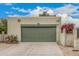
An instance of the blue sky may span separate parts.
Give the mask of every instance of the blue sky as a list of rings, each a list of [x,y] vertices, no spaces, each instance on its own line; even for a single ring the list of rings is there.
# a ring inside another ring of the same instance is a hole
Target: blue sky
[[[70,16],[75,18],[79,18],[79,4],[77,3],[71,4],[73,3],[0,3],[0,18],[2,18],[14,16],[28,16],[32,15],[30,16],[39,14],[40,9],[43,10],[45,10],[49,12],[49,14],[53,14],[51,15],[56,14],[54,15],[61,14],[66,14]]]

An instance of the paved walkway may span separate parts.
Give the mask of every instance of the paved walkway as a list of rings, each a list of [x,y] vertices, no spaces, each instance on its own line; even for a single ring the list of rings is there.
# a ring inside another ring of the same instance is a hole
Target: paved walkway
[[[75,51],[73,51],[74,49],[74,47],[64,46],[59,45],[65,57],[66,56],[79,56],[79,50]]]
[[[62,56],[63,54],[59,47],[58,46],[55,42],[22,42],[24,43],[14,44],[2,44],[1,42],[0,47],[0,56]]]

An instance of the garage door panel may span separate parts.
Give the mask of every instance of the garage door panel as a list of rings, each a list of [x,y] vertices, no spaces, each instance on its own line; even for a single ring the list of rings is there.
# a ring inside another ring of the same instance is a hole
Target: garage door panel
[[[28,27],[22,27],[22,42],[55,42],[56,40],[56,28],[54,27],[42,28],[44,27],[41,28],[42,27],[37,28],[39,27],[36,27],[32,28],[34,27],[30,28],[32,27],[26,28]]]

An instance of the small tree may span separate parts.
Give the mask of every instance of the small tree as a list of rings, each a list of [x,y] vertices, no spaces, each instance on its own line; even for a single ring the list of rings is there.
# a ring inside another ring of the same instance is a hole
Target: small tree
[[[1,19],[0,28],[0,34],[2,34],[2,41],[4,41],[4,34],[8,33],[7,32],[7,20],[5,19]]]
[[[65,24],[61,26],[61,31],[62,33],[64,28],[65,29],[67,34],[69,33],[73,33],[74,25],[73,23],[68,23],[70,24]]]
[[[1,33],[3,30],[6,35],[7,32],[7,20],[6,19],[2,19],[1,22]]]

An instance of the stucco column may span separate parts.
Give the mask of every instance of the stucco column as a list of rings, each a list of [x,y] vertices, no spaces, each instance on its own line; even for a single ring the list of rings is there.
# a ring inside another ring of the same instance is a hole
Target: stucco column
[[[57,27],[57,43],[60,44],[61,44],[61,35],[64,35],[62,34],[61,33],[61,24],[58,24]]]
[[[61,45],[65,46],[65,42],[66,38],[65,29],[63,29],[63,33],[61,33],[60,38]]]
[[[77,29],[75,27],[74,32],[74,50],[79,50],[79,38],[77,38]]]
[[[66,37],[65,44],[67,46],[72,46],[73,48],[74,42],[74,32],[73,34],[71,33],[67,34],[66,33]]]

